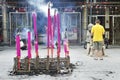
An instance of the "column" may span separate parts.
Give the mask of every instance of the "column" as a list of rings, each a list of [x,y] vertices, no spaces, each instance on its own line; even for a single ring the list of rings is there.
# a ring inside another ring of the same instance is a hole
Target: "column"
[[[82,38],[84,42],[86,39],[86,35],[88,22],[88,13],[87,6],[85,4],[83,11],[83,15],[82,19],[83,23],[82,21],[83,29],[83,36],[82,34],[83,38]]]
[[[110,29],[109,21],[110,23],[109,18],[109,7],[106,7],[105,14],[105,29],[109,29],[108,30]],[[106,31],[105,35],[107,39],[108,38],[109,40],[109,31]]]
[[[2,11],[3,19],[2,17],[3,27],[3,41],[5,44],[9,42],[8,41],[7,30],[7,19],[6,15],[7,17],[6,13],[7,15],[6,10],[6,5],[4,1],[2,7]]]

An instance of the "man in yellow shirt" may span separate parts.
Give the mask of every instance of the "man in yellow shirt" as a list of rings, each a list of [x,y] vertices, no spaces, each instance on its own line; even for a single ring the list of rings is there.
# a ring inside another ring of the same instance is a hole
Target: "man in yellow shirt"
[[[91,34],[93,37],[93,47],[95,51],[94,52],[95,56],[95,60],[97,60],[99,57],[101,61],[102,59],[103,61],[102,53],[102,49],[104,42],[103,44],[104,39],[103,41],[103,36],[105,32],[105,30],[103,26],[101,25],[100,24],[100,20],[98,19],[97,18],[96,23],[92,28],[91,30]]]

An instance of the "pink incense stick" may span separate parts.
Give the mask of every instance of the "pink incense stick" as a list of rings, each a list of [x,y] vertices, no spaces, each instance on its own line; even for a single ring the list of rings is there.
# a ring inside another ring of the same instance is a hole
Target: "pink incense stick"
[[[16,37],[16,45],[17,53],[17,57],[21,57],[20,44],[20,36],[18,34]]]
[[[54,28],[53,31],[53,37],[55,35],[56,25],[56,12],[54,13],[54,17],[53,28]]]
[[[28,58],[31,58],[31,34],[32,33],[28,32]]]
[[[47,35],[48,38],[47,39],[47,45],[49,49],[50,44],[49,46],[50,42],[50,35],[49,37],[50,31],[50,8],[48,8],[48,22]]]
[[[34,34],[37,35],[37,31],[36,22],[36,13],[34,11],[33,15],[33,19],[34,29]]]
[[[51,45],[50,43],[51,47],[51,56],[53,59],[53,50],[54,46],[53,33],[53,25],[51,25],[51,31],[50,29],[51,35],[50,33],[51,38],[50,42],[51,40]]]
[[[49,47],[51,47],[51,16],[49,16],[49,35],[48,33],[49,37]]]
[[[37,16],[35,12],[33,14],[33,20],[34,28],[35,40],[35,46],[36,58],[38,55],[38,39],[37,34],[38,36],[37,31],[36,20],[36,16]]]
[[[49,54],[50,42],[50,25],[51,27],[50,18],[50,8],[48,8],[48,21],[47,34],[47,42],[48,54],[47,53],[48,57],[50,53]]]
[[[38,57],[38,43],[39,42],[35,41],[35,47],[36,57]]]
[[[69,56],[69,52],[68,41],[67,39],[64,39],[64,47],[65,57]]]
[[[20,59],[21,55],[20,46],[20,36],[18,34],[16,37],[16,43],[17,55],[18,62],[16,63],[18,63],[17,66],[19,70],[20,68]]]
[[[58,54],[57,54],[60,58],[60,53],[61,49],[60,44],[60,25],[59,14],[57,14],[57,21],[58,33],[58,51],[57,49],[58,53],[57,51]]]
[[[51,22],[52,22],[50,14],[50,11],[49,14],[49,35],[48,33],[49,37],[49,47],[51,50],[51,56],[53,59],[53,31],[52,27],[53,27]]]

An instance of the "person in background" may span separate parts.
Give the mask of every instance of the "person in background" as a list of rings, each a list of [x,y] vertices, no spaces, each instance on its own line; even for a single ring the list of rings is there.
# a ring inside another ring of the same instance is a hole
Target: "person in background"
[[[93,41],[94,55],[95,53],[94,59],[97,60],[98,60],[99,57],[101,61],[102,60],[103,60],[102,50],[103,44],[104,46],[103,40],[104,42],[103,38],[105,31],[104,27],[101,25],[100,26],[100,21],[98,18],[95,22],[96,24],[92,27],[91,31],[92,39],[93,37]]]
[[[23,50],[27,50],[27,44],[26,46],[22,40],[20,40],[20,49]]]
[[[88,50],[87,54],[90,55],[90,51],[92,53],[91,56],[93,55],[93,42],[91,36],[91,28],[94,26],[91,22],[88,26],[87,34],[86,38],[87,46],[87,52]]]

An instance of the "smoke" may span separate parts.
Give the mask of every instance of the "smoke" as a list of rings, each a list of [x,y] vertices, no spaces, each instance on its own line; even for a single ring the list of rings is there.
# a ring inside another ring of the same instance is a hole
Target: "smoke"
[[[36,8],[37,11],[43,13],[46,18],[48,14],[48,3],[45,2],[45,0],[28,0],[28,3],[35,8]],[[55,8],[52,8],[51,9],[51,16],[55,15],[54,14],[54,12]],[[52,3],[51,6],[52,7]]]
[[[37,14],[37,29],[39,33],[45,33],[45,27],[47,24],[48,9],[48,4],[49,0],[27,0],[30,5],[31,8],[32,6],[34,12],[34,8],[36,10]],[[70,8],[75,6],[75,3],[69,2],[72,0],[66,1],[68,2],[63,2],[60,0],[51,0],[51,7],[50,11],[52,11],[50,13],[52,17],[54,16],[54,12],[57,7],[58,10],[62,10],[60,9],[65,8],[63,9],[68,8],[72,9]]]

